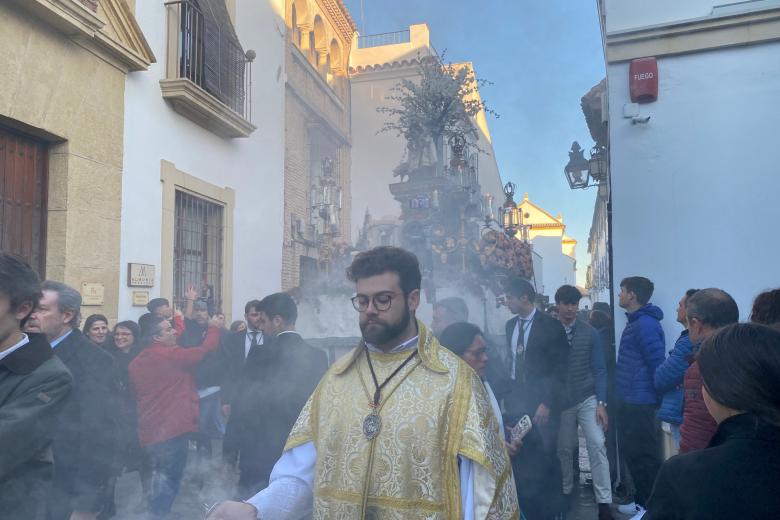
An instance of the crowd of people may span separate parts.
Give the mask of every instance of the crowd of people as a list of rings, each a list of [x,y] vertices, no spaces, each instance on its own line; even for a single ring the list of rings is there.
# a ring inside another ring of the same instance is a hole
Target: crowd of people
[[[683,291],[675,316],[683,329],[674,343],[667,343],[661,323],[665,313],[651,302],[654,284],[645,277],[628,277],[620,283],[619,303],[628,320],[616,342],[610,306],[598,303],[590,312],[580,311],[581,290],[566,284],[556,291],[553,305],[543,311],[532,283],[518,278],[506,281],[504,301],[513,316],[506,324],[501,344],[470,322],[466,301],[456,297],[436,301],[430,330],[416,318],[422,281],[416,257],[402,249],[382,247],[358,255],[347,273],[357,287],[353,302],[363,338],[356,350],[330,366],[326,353],[307,344],[296,331],[297,303],[287,292],[247,301],[243,318],[226,327],[224,315],[190,286],[180,310],[163,298],[152,299],[142,317],[113,324],[101,314],[88,315],[81,326],[81,295],[69,285],[39,278],[23,260],[0,252],[0,501],[0,519],[93,520],[115,517],[116,482],[125,473],[138,472],[141,492],[133,511],[154,520],[179,518],[172,510],[189,458],[201,476],[227,468],[237,473],[235,491],[209,513],[211,519],[336,517],[341,518],[486,518],[565,519],[577,491],[579,431],[584,438],[599,520],[614,519],[613,492],[627,493],[629,479],[634,495],[615,509],[636,519],[775,518],[780,503],[780,288],[756,296],[748,323],[739,323],[738,305],[726,291],[713,288]],[[662,461],[660,435],[666,424],[678,456]]]

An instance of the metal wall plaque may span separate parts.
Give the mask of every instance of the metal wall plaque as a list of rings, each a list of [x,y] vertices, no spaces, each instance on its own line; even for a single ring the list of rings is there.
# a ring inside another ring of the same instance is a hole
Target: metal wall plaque
[[[82,306],[100,306],[104,304],[104,283],[97,283],[83,282],[81,286]]]
[[[149,300],[149,291],[132,291],[132,306],[144,307],[148,304]]]
[[[129,287],[154,287],[155,275],[156,270],[154,265],[135,263],[128,263],[128,273],[127,282]]]

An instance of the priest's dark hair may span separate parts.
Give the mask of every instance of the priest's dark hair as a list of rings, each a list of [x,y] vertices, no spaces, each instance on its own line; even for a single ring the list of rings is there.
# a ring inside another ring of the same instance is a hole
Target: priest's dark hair
[[[281,317],[284,321],[286,325],[295,325],[298,316],[297,307],[292,297],[286,293],[275,293],[265,297],[260,303],[260,307],[255,309],[265,313],[270,318],[277,316]]]
[[[5,253],[0,253],[0,293],[9,299],[9,311],[14,312],[22,305],[26,303],[31,303],[31,312],[37,305],[41,297],[40,280],[37,274],[26,261],[19,257]],[[22,327],[29,317],[29,315],[21,321]]]
[[[717,402],[729,408],[752,413],[780,427],[780,330],[765,325],[752,323],[737,323],[722,328],[704,341],[697,357],[704,384],[711,397]]]
[[[445,328],[441,335],[440,344],[462,358],[467,349],[468,350],[473,342],[475,337],[479,336],[483,336],[481,329],[476,325],[466,322],[458,322],[450,325]]]
[[[419,290],[421,286],[421,274],[418,259],[413,253],[401,248],[389,246],[380,246],[358,254],[346,271],[347,278],[354,283],[358,280],[391,272],[398,274],[400,281],[400,286],[405,296],[415,290]]]

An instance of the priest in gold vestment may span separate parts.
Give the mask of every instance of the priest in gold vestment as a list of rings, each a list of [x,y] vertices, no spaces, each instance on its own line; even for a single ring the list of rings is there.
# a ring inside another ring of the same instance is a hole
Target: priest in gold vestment
[[[351,301],[358,312],[363,340],[358,347],[332,365],[304,407],[289,436],[285,450],[273,470],[268,487],[245,502],[225,502],[216,507],[209,520],[290,519],[362,519],[393,520],[514,519],[519,517],[516,491],[502,433],[481,380],[460,358],[441,346],[425,326],[414,318],[419,301],[421,276],[416,256],[400,248],[380,247],[357,255],[347,274],[356,284],[356,295]]]

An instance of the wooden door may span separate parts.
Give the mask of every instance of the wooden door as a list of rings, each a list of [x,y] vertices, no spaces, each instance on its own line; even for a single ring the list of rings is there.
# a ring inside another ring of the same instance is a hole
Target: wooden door
[[[14,131],[0,127],[0,250],[18,255],[24,258],[37,270],[42,279],[45,275],[45,262],[47,187],[47,156],[45,143],[36,140]]]

